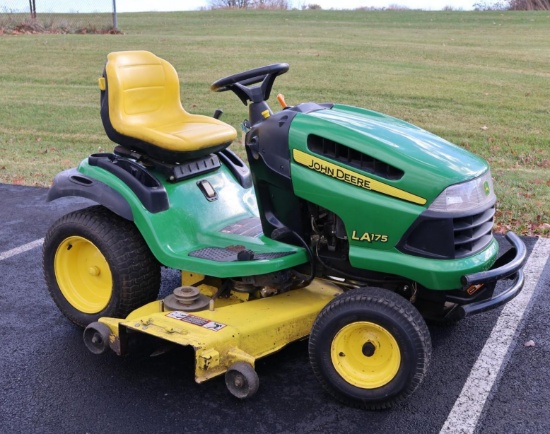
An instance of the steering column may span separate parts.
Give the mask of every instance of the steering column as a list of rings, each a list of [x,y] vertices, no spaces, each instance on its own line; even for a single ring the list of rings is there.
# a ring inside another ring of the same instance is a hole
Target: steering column
[[[272,115],[272,111],[267,103],[276,77],[285,73],[290,69],[288,63],[277,63],[231,75],[216,81],[209,87],[216,92],[233,91],[245,105],[249,106],[249,119],[252,126],[266,119]],[[248,105],[249,100],[251,103]]]

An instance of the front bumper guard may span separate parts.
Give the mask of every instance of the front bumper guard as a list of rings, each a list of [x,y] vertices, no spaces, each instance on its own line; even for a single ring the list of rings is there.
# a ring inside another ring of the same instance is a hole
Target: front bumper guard
[[[488,299],[458,305],[447,314],[445,320],[457,320],[469,316],[496,308],[506,303],[518,295],[523,287],[524,283],[524,274],[522,269],[527,259],[527,252],[524,242],[513,232],[506,233],[506,239],[512,244],[513,248],[500,257],[489,270],[468,275],[462,276],[462,283],[465,289],[469,288],[475,285],[495,283],[500,280],[505,279],[512,281],[506,289]]]

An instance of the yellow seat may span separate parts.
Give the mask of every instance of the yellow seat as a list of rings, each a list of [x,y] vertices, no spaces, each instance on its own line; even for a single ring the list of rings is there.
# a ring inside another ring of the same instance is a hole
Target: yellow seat
[[[107,58],[104,75],[98,82],[102,91],[101,106],[101,116],[107,134],[111,140],[126,148],[169,163],[174,163],[200,157],[224,149],[237,137],[236,130],[228,124],[207,116],[190,114],[182,107],[180,99],[179,79],[176,71],[170,63],[147,51],[124,51],[110,53]]]

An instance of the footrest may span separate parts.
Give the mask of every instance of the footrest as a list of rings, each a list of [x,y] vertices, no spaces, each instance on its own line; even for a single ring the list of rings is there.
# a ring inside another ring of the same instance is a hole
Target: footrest
[[[239,261],[238,255],[241,251],[245,250],[245,246],[230,246],[225,248],[213,247],[209,247],[196,250],[189,253],[189,256],[219,262],[234,262]],[[254,257],[250,260],[265,260],[274,259],[294,254],[294,252],[280,252],[260,253],[252,252]]]

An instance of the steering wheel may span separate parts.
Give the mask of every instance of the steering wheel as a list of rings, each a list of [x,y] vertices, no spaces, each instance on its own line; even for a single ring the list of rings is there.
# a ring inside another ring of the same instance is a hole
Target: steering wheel
[[[272,87],[276,77],[285,73],[290,69],[288,63],[277,63],[249,70],[222,78],[212,83],[210,87],[212,91],[218,92],[222,92],[230,90],[234,92],[246,106],[248,100],[257,103],[265,101],[269,98]],[[248,87],[257,83],[261,83],[261,86]]]

